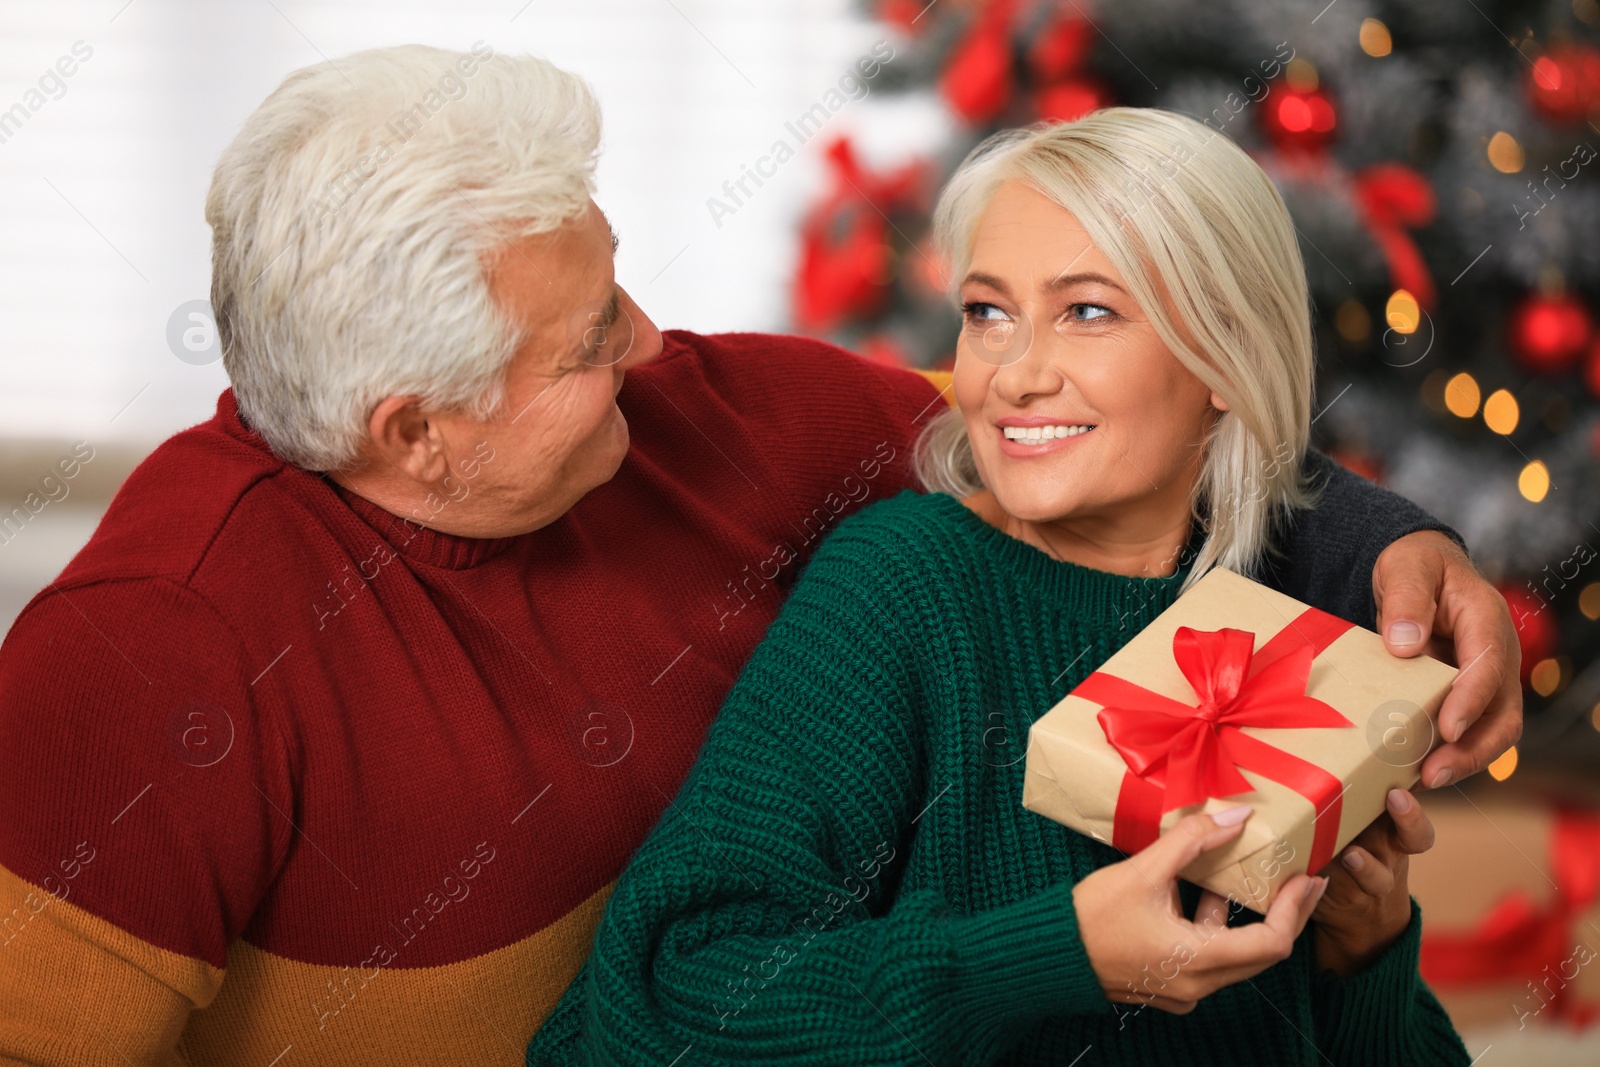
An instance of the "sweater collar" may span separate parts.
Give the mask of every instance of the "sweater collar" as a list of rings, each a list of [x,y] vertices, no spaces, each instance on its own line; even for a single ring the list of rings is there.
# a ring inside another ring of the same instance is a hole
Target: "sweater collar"
[[[350,509],[385,539],[394,551],[412,561],[452,570],[471,568],[501,554],[519,540],[519,536],[479,538],[450,534],[425,526],[419,519],[399,516],[339,484],[324,474],[322,479]]]
[[[500,554],[517,542],[520,537],[478,538],[449,534],[428,527],[417,519],[399,516],[337,483],[324,473],[305,471],[276,457],[265,440],[244,422],[239,412],[236,399],[230,387],[219,396],[216,419],[221,429],[230,436],[327,486],[343,504],[369,527],[381,536],[393,551],[413,561],[447,569],[463,569],[473,567]]]
[[[953,495],[933,493],[943,499],[940,506],[950,514],[953,523],[1021,578],[1026,588],[1041,598],[1044,606],[1071,611],[1081,617],[1086,614],[1101,622],[1142,628],[1175,600],[1191,568],[1192,562],[1204,540],[1204,530],[1193,523],[1180,567],[1172,575],[1157,577],[1125,576],[1058,559],[1037,547],[997,529]]]

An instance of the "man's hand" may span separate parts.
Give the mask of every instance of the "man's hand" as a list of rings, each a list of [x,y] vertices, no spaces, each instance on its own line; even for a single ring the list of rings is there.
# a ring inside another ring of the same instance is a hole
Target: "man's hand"
[[[1372,577],[1379,630],[1390,653],[1407,658],[1424,652],[1461,668],[1439,712],[1438,727],[1445,742],[1421,764],[1421,781],[1427,788],[1439,788],[1479,772],[1519,740],[1522,727],[1521,653],[1505,600],[1482,576],[1456,543],[1437,531],[1418,531],[1394,541],[1378,557]]]
[[[1343,976],[1356,974],[1370,966],[1406,929],[1411,919],[1408,879],[1409,857],[1425,851],[1434,844],[1433,826],[1410,792],[1393,788],[1386,797],[1386,812],[1358,835],[1327,868],[1328,888],[1313,914],[1313,942],[1318,966]]]

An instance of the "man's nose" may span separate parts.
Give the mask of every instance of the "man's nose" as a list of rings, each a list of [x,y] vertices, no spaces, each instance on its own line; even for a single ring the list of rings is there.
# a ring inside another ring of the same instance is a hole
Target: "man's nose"
[[[615,364],[615,369],[620,373],[653,360],[663,351],[663,341],[659,329],[648,316],[638,306],[627,292],[619,286],[618,293],[621,314],[627,317],[633,327],[633,339],[626,355]]]

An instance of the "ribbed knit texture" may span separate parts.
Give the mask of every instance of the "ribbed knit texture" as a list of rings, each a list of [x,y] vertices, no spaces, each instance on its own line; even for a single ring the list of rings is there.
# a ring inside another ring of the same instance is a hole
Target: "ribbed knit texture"
[[[1071,886],[1121,853],[1022,808],[1023,752],[1028,725],[1169,605],[1185,575],[1135,580],[1062,562],[993,528],[952,497],[903,493],[846,519],[824,542],[735,685],[687,782],[618,883],[599,927],[594,955],[529,1048],[528,1063],[751,1064],[1070,1064],[1088,1048],[1096,1064],[1464,1064],[1467,1054],[1443,1011],[1416,973],[1420,916],[1370,969],[1346,980],[1315,974],[1309,932],[1288,960],[1205,999],[1188,1017],[1112,1005],[1101,991],[1078,936]]]

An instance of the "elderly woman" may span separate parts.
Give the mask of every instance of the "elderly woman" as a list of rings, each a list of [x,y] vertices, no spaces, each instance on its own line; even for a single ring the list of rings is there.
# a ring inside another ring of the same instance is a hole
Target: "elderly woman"
[[[1341,872],[1340,902],[1321,905],[1329,880],[1297,875],[1259,923],[1228,920],[1226,902],[1176,881],[1183,864],[1238,833],[1249,808],[1195,816],[1133,858],[1022,809],[1023,766],[984,750],[997,727],[1014,738],[1212,566],[1255,570],[1280,515],[1308,504],[1298,467],[1310,420],[1312,353],[1307,291],[1292,224],[1271,183],[1238,147],[1192,120],[1153,110],[1110,109],[1071,124],[999,136],[969,157],[943,195],[937,218],[966,318],[953,380],[959,409],[933,422],[918,445],[926,496],[905,491],[844,521],[823,545],[730,694],[686,785],[620,881],[601,923],[592,960],[530,1049],[530,1062],[698,1062],[817,1064],[1068,1064],[1092,1047],[1095,1063],[1465,1063],[1464,1048],[1416,971],[1420,923],[1406,891],[1405,854],[1426,847],[1431,831],[1418,806],[1392,794],[1391,814],[1353,849],[1363,873]]]

